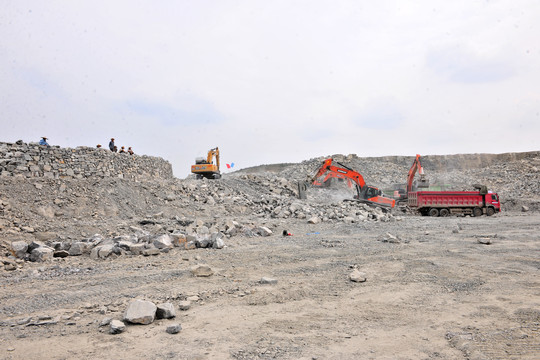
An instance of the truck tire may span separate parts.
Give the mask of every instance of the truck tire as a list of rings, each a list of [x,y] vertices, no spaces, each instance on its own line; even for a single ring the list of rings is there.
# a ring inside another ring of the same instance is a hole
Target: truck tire
[[[477,207],[473,209],[473,216],[477,217],[482,215],[483,213],[482,209]]]
[[[439,214],[442,217],[446,217],[450,215],[450,211],[448,209],[444,208],[442,209],[440,209]]]
[[[494,208],[490,207],[488,208],[487,208],[486,212],[487,216],[491,216],[495,214],[495,212]]]
[[[431,208],[429,211],[429,216],[434,217],[435,217],[439,216],[439,210],[436,208]]]

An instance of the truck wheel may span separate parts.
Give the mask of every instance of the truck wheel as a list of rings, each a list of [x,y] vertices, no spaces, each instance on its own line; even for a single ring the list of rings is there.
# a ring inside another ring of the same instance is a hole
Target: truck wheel
[[[450,212],[448,209],[444,208],[440,210],[440,216],[443,217],[449,216]]]
[[[434,217],[440,216],[439,215],[439,210],[435,208],[431,208],[429,211],[429,216]]]
[[[490,207],[489,207],[486,212],[487,216],[491,216],[495,214],[495,212],[494,208]]]
[[[478,217],[482,215],[483,213],[482,209],[477,207],[473,209],[473,216]]]

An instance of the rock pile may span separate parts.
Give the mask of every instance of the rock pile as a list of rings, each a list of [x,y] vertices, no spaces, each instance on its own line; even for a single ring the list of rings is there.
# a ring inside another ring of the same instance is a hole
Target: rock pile
[[[109,325],[109,334],[120,334],[126,330],[126,324],[150,325],[157,319],[171,319],[176,317],[175,306],[171,303],[162,303],[157,305],[150,301],[138,299],[131,302],[127,307],[124,313],[122,320],[107,318],[101,322],[100,326],[104,326]],[[175,324],[168,325],[165,331],[170,334],[177,334],[182,328],[180,324],[174,323]]]
[[[172,178],[172,167],[170,163],[160,158],[154,157],[123,154],[115,153],[102,148],[78,147],[76,149],[44,146],[34,143],[27,144],[22,142],[18,143],[0,143],[0,176],[22,176],[27,178],[42,177],[54,179],[63,178],[114,177],[137,179],[147,179],[153,177],[168,179]]]

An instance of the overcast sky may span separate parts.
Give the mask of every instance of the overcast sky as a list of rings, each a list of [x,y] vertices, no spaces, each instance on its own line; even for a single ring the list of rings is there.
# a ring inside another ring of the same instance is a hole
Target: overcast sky
[[[46,135],[52,145],[67,147],[107,145],[110,137],[115,137],[117,145],[132,146],[136,153],[163,157],[172,163],[176,177],[187,177],[195,158],[219,145],[222,164],[234,162],[236,168],[272,163],[295,162],[333,154],[356,154],[360,156],[513,152],[540,150],[540,2],[536,0],[451,1],[271,0],[78,1],[0,0],[0,142],[35,141]]]

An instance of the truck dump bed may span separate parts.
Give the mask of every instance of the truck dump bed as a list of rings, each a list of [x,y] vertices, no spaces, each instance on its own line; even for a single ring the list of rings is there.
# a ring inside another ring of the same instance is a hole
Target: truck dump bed
[[[482,195],[476,191],[461,191],[457,192],[451,191],[418,191],[408,193],[408,205],[411,207],[415,207],[419,208],[424,207],[436,208],[471,207],[482,207],[484,204]]]

